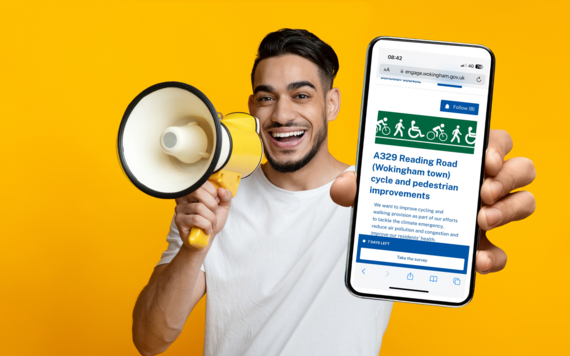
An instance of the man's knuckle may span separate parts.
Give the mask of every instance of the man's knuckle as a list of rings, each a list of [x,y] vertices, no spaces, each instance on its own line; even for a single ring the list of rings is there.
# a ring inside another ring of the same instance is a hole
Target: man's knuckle
[[[189,215],[188,221],[189,225],[194,226],[198,225],[200,220],[198,215],[191,215],[190,217]]]
[[[201,215],[203,216],[207,214],[209,209],[207,207],[204,203],[198,203],[197,206],[197,212]]]
[[[507,193],[517,188],[518,180],[518,176],[516,171],[507,171],[503,177],[502,182],[504,189],[508,189]]]

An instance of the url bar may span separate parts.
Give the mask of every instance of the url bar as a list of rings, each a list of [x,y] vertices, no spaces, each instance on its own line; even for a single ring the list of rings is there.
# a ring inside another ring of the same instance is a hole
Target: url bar
[[[462,85],[484,85],[486,80],[485,75],[477,74],[445,71],[430,69],[402,66],[391,64],[381,64],[378,71],[377,77],[380,77],[384,79],[389,79],[389,77],[407,78],[405,81],[426,81],[444,83],[448,83],[461,86]]]

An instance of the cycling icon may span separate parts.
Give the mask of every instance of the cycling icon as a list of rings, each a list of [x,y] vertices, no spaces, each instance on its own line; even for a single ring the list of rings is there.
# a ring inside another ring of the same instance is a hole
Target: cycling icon
[[[447,134],[442,129],[446,126],[442,123],[441,125],[434,127],[431,131],[427,133],[427,139],[431,141],[435,139],[435,137],[436,137],[440,138],[438,139],[443,142],[447,140]]]
[[[376,126],[376,133],[380,132],[384,135],[389,135],[391,131],[386,122],[387,122],[388,119],[385,117],[381,120],[379,120]],[[383,125],[382,129],[381,126],[381,125]]]

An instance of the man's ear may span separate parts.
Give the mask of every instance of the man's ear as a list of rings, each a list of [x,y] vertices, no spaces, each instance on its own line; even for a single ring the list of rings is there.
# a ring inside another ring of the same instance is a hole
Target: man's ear
[[[253,115],[254,101],[254,96],[252,95],[249,96],[248,105],[250,115]]]
[[[327,121],[331,121],[335,120],[340,110],[340,106],[341,96],[339,88],[333,88],[328,91],[326,98]]]

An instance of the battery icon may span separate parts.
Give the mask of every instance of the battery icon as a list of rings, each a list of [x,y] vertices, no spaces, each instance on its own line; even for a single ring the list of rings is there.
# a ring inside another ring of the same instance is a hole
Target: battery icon
[[[476,69],[483,69],[483,65],[481,64],[476,64]]]

